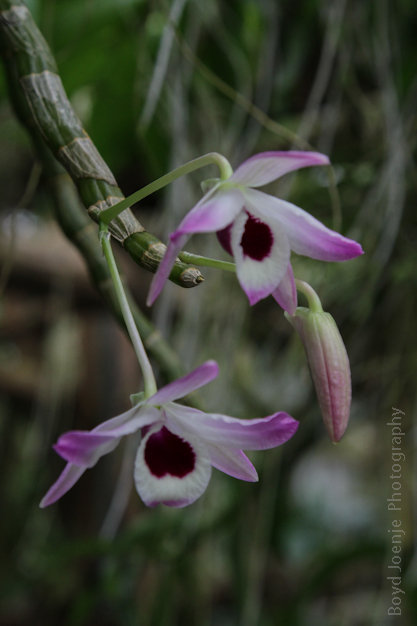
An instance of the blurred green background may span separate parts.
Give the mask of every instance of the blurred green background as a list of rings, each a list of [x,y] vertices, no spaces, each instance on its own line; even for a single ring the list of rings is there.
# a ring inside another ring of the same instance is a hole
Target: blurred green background
[[[2,266],[0,317],[0,625],[127,626],[408,626],[417,622],[416,487],[416,430],[417,312],[416,267],[417,5],[413,0],[173,0],[35,0],[26,2],[54,52],[69,99],[126,195],[188,160],[213,150],[224,154],[235,166],[255,152],[291,148],[285,131],[254,119],[239,99],[222,89],[225,83],[274,120],[332,158],[343,212],[342,233],[361,242],[366,255],[351,262],[327,264],[300,257],[293,258],[295,275],[311,283],[338,324],[350,355],[353,383],[352,417],[343,442],[334,447],[326,437],[302,346],[272,297],[250,308],[234,276],[206,269],[204,285],[186,291],[170,283],[149,314],[189,370],[210,357],[220,362],[221,376],[201,393],[206,409],[247,418],[285,410],[302,422],[295,438],[279,449],[250,455],[260,474],[259,484],[244,484],[214,470],[208,490],[198,502],[184,510],[146,509],[132,487],[133,441],[99,461],[59,503],[40,511],[38,503],[64,465],[50,447],[60,433],[71,428],[90,428],[129,407],[129,394],[139,390],[140,375],[129,343],[91,287],[81,258],[55,226],[49,191],[42,175],[30,199],[21,200],[33,170],[34,156],[29,139],[14,117],[7,95],[5,76],[0,71],[0,259]],[[212,168],[180,180],[134,209],[144,226],[163,240],[201,195],[200,180],[216,175]],[[268,191],[289,199],[332,227],[337,220],[326,176],[315,167],[271,184]],[[394,407],[402,411],[401,512],[387,511],[387,499],[392,497],[391,419]],[[392,555],[389,531],[394,519],[401,520],[401,615],[392,616]],[[119,254],[139,304],[143,307],[151,276]],[[190,252],[227,259],[213,234],[193,238],[186,247]]]

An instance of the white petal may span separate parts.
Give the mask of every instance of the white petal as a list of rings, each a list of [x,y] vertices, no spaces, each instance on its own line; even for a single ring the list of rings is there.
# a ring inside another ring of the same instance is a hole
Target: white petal
[[[277,198],[254,189],[245,189],[246,206],[256,207],[259,216],[266,220],[274,217],[280,222],[288,237],[292,250],[298,254],[325,261],[342,261],[352,259],[364,253],[360,244],[328,228],[306,211],[289,202]]]
[[[258,481],[258,475],[255,468],[242,450],[238,450],[218,445],[210,444],[206,444],[211,458],[212,465],[217,469],[235,478],[246,481],[253,482]]]
[[[179,235],[174,237],[175,232],[171,237],[163,258],[152,281],[146,302],[147,306],[151,306],[157,298],[162,290],[163,287],[171,272],[178,254],[182,248],[186,243],[191,235]]]
[[[248,298],[251,305],[268,296],[276,289],[286,272],[290,257],[290,248],[287,236],[279,221],[274,218],[259,218],[258,212],[254,206],[246,204],[247,211],[242,211],[234,221],[231,231],[231,246],[235,260],[237,277]]]
[[[170,402],[183,397],[214,380],[218,375],[219,368],[217,363],[213,360],[207,361],[187,375],[168,384],[157,391],[157,393],[148,400],[149,404],[156,406]]]
[[[276,289],[271,294],[281,307],[291,315],[294,315],[297,307],[297,295],[293,272],[291,264],[289,262],[286,273]]]
[[[78,467],[68,462],[67,464],[57,480],[50,488],[40,503],[40,508],[44,508],[54,503],[73,487],[85,471],[87,467]]]
[[[263,450],[272,448],[282,444],[289,440],[297,430],[299,423],[288,414],[284,412],[279,412],[263,418],[247,419],[241,419],[219,414],[206,413],[190,407],[170,403],[164,406],[164,411],[166,416],[169,429],[181,436],[191,434],[196,436],[204,443],[241,450]]]
[[[131,434],[146,426],[156,423],[160,418],[160,410],[148,405],[137,406],[125,413],[103,423],[91,431],[70,431],[60,436],[57,443],[53,447],[60,456],[69,462],[79,466],[93,467],[101,457],[115,449],[123,436]]]
[[[184,218],[176,230],[170,237],[177,237],[196,233],[215,232],[224,228],[232,222],[241,209],[244,203],[244,199],[240,190],[232,188],[221,188],[213,194],[207,194],[208,199],[203,198]]]
[[[134,477],[136,488],[140,497],[147,506],[153,507],[161,503],[168,506],[180,508],[191,504],[201,496],[206,489],[211,477],[211,465],[210,456],[206,446],[195,436],[188,434],[179,436],[171,432],[164,424],[160,423],[152,427],[143,439],[139,447],[135,463]]]
[[[287,173],[305,167],[330,164],[327,156],[320,153],[312,152],[290,151],[284,152],[267,152],[258,154],[251,157],[239,166],[229,180],[234,183],[252,187],[256,187],[264,185],[277,179]]]

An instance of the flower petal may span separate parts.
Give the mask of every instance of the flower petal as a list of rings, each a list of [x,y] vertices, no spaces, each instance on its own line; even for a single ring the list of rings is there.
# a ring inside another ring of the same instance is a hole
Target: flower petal
[[[214,232],[222,229],[231,223],[242,208],[244,204],[244,199],[240,190],[232,188],[223,190],[221,187],[207,200],[203,199],[187,214],[171,237],[180,235],[207,232]]]
[[[235,478],[246,481],[253,482],[258,481],[258,475],[255,468],[242,450],[237,450],[223,446],[217,446],[213,444],[206,444],[210,455],[212,465],[219,470]]]
[[[233,253],[231,247],[231,231],[233,224],[229,224],[226,228],[216,232],[217,237],[220,244],[224,249],[227,253],[233,256]]]
[[[64,459],[76,465],[84,467],[93,467],[102,456],[114,450],[123,436],[134,433],[141,428],[155,423],[160,417],[160,411],[151,406],[145,405],[139,408],[135,407],[123,414],[101,424],[91,431],[70,431],[60,436],[57,443],[53,446],[56,452]]]
[[[352,259],[364,253],[360,244],[337,233],[328,228],[304,210],[286,201],[271,196],[256,190],[246,189],[245,196],[265,219],[269,219],[272,214],[280,221],[288,237],[292,250],[298,254],[325,261],[342,261]]]
[[[170,235],[170,241],[164,256],[152,281],[147,300],[147,305],[151,306],[159,295],[165,282],[168,278],[177,256],[180,251],[193,233],[214,232],[222,229],[231,223],[243,205],[243,197],[240,191],[235,189],[224,191],[219,191],[213,195],[213,189],[186,215],[175,232]]]
[[[171,234],[169,244],[152,281],[150,287],[146,303],[149,307],[155,302],[171,272],[173,266],[179,252],[188,240],[191,235],[182,235],[175,237]]]
[[[87,467],[79,467],[68,462],[63,471],[55,483],[50,488],[40,503],[40,508],[44,508],[55,502],[71,489],[85,471]]]
[[[200,497],[207,487],[211,476],[211,465],[210,458],[207,448],[198,438],[188,434],[179,436],[173,433],[164,424],[157,424],[150,429],[142,440],[136,457],[134,473],[135,485],[140,497],[147,506],[153,507],[161,503],[172,507],[181,508],[190,504]]]
[[[197,435],[206,443],[213,443],[225,447],[244,450],[260,450],[272,448],[282,444],[292,437],[298,427],[298,422],[285,412],[279,412],[267,417],[247,420],[235,418],[219,414],[209,414],[190,407],[169,403],[164,408],[169,428],[175,432]]]
[[[261,220],[251,205],[247,207],[247,211],[242,211],[234,221],[231,231],[231,245],[236,265],[236,272],[238,280],[249,299],[251,305],[271,294],[278,286],[286,272],[290,256],[290,248],[287,236],[280,223],[274,217]]]
[[[287,173],[305,167],[321,165],[328,165],[330,162],[326,155],[314,152],[290,151],[278,152],[267,152],[258,154],[251,157],[239,166],[229,180],[230,182],[251,187],[256,187],[264,185],[277,179]]]
[[[219,370],[218,364],[213,360],[209,360],[197,368],[187,375],[177,380],[170,383],[159,390],[155,395],[148,399],[148,403],[154,406],[159,406],[183,397],[195,390],[214,380],[218,376]]]
[[[297,295],[291,263],[289,262],[286,273],[276,289],[271,294],[281,307],[291,315],[294,315],[297,307]]]

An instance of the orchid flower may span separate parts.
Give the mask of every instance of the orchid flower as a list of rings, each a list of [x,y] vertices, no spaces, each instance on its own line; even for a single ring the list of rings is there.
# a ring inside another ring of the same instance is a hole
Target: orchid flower
[[[204,493],[210,480],[212,466],[240,480],[256,482],[258,478],[256,470],[242,450],[262,450],[275,447],[287,441],[297,430],[299,423],[283,411],[264,418],[245,420],[218,414],[210,414],[173,402],[213,380],[218,374],[218,364],[214,361],[208,361],[187,375],[163,387],[151,397],[140,402],[130,410],[101,424],[91,431],[73,431],[63,434],[54,447],[57,453],[68,462],[61,475],[42,500],[40,506],[45,507],[56,501],[74,485],[87,468],[93,467],[101,457],[115,449],[122,437],[142,430],[142,439],[137,452],[134,470],[134,478],[137,491],[146,505],[152,507],[160,503],[173,507],[183,507],[192,503]]]
[[[322,154],[313,152],[289,151],[285,152],[266,152],[253,156],[240,165],[230,177],[215,184],[186,216],[171,235],[168,247],[151,285],[147,303],[151,305],[159,295],[180,250],[193,233],[216,232],[223,247],[235,258],[237,278],[252,305],[271,294],[290,315],[294,314],[297,305],[296,292],[290,258],[291,249],[298,254],[325,261],[342,261],[354,258],[363,252],[359,244],[329,229],[308,213],[291,203],[264,193],[256,189],[273,181],[287,173],[304,167],[330,164],[328,157]]]

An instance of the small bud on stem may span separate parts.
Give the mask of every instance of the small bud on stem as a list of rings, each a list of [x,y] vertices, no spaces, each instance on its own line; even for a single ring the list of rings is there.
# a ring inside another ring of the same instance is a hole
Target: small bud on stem
[[[325,426],[332,442],[336,443],[340,441],[346,429],[349,420],[351,400],[351,378],[349,360],[342,338],[333,317],[328,313],[323,311],[318,296],[308,284],[301,281],[296,280],[297,289],[303,292],[309,300],[310,308],[298,307],[295,314],[291,316],[285,313],[287,319],[299,334],[305,349]]]

